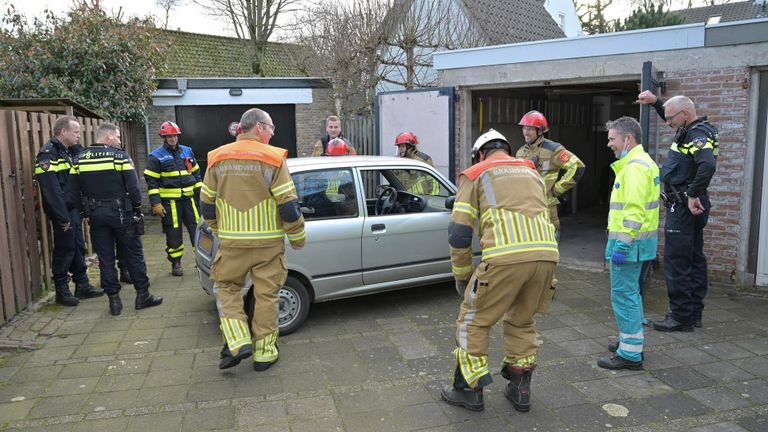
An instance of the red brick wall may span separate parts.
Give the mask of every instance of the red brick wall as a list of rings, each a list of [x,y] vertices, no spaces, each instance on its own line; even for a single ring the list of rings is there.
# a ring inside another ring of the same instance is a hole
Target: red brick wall
[[[669,73],[665,78],[668,86],[666,93],[661,97],[665,100],[676,95],[686,95],[693,100],[699,116],[708,116],[710,122],[719,130],[720,146],[716,172],[709,187],[709,194],[713,207],[710,214],[709,223],[704,233],[705,251],[710,272],[717,279],[729,279],[736,268],[739,237],[740,201],[744,186],[744,168],[745,158],[752,155],[746,155],[746,126],[748,122],[749,68],[726,68],[723,69],[675,71]],[[665,156],[675,132],[662,123],[660,141],[660,154]],[[663,245],[659,249],[663,253]]]

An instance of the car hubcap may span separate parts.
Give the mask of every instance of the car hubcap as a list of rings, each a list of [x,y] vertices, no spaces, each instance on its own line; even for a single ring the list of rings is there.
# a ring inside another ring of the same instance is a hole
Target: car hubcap
[[[279,292],[279,310],[278,325],[284,327],[290,324],[298,315],[301,307],[298,295],[291,289],[285,288],[281,288]]]

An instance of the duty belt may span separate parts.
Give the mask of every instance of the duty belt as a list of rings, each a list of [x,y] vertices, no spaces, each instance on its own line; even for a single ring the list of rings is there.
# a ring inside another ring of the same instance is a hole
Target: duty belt
[[[88,198],[88,205],[91,210],[98,208],[109,208],[117,210],[127,209],[131,209],[132,205],[130,201],[126,198],[104,199],[98,199]]]
[[[661,190],[660,196],[664,205],[673,212],[675,211],[675,206],[679,204],[687,205],[687,199],[685,193],[687,190],[687,185],[685,184],[675,186],[673,185],[664,185],[666,186],[662,192]]]

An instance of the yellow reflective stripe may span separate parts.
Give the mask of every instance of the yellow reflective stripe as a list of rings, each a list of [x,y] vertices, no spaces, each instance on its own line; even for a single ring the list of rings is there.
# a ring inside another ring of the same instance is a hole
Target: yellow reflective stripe
[[[228,347],[231,353],[235,353],[242,347],[250,343],[251,343],[251,337],[249,329],[247,325],[244,321],[230,318],[221,318],[220,328],[227,342]]]
[[[202,184],[201,188],[201,192],[206,196],[212,200],[215,200],[217,196],[217,192],[211,189],[206,185]]]
[[[175,201],[171,201],[170,204],[171,211],[173,223],[173,227],[176,228],[180,227],[178,217],[177,202]]]
[[[300,240],[305,238],[306,236],[305,230],[302,229],[299,233],[293,234],[288,234],[288,236],[289,240],[294,241]]]
[[[96,163],[80,164],[78,168],[80,173],[89,172],[111,171],[115,171],[115,165],[111,162],[106,162],[102,163]]]
[[[478,380],[485,375],[491,374],[488,367],[488,360],[487,356],[474,356],[458,346],[454,351],[455,356],[461,372],[464,378],[470,387],[474,387]]]
[[[160,177],[178,177],[183,175],[187,175],[190,173],[178,171],[163,171],[165,172],[161,172]]]
[[[203,183],[201,182],[197,182],[193,185],[193,189],[196,189],[202,187]]]
[[[274,362],[278,357],[278,352],[276,343],[278,336],[278,331],[274,331],[263,338],[254,342],[254,353],[253,358],[255,362]]]
[[[161,177],[160,173],[155,172],[148,169],[145,169],[143,174],[154,178],[158,178],[159,179]]]
[[[148,191],[148,195],[159,194],[159,189],[149,189]]]
[[[271,189],[273,196],[277,197],[290,191],[294,189],[294,186],[292,180],[289,180],[289,181],[280,185],[276,186],[275,187]]]
[[[215,202],[218,213],[219,233],[220,238],[239,239],[261,239],[284,238],[285,232],[277,226],[277,220],[278,216],[276,202],[272,199],[265,200],[245,211],[240,211],[219,198]],[[303,237],[304,232],[291,235],[299,239]]]
[[[478,215],[478,210],[467,202],[455,202],[454,204],[453,211],[457,211],[466,213],[470,215],[473,219],[477,219]]]
[[[472,269],[472,265],[466,266],[460,266],[452,265],[452,273],[457,276],[465,276],[471,273]]]
[[[200,216],[199,212],[197,208],[197,205],[194,199],[190,199],[191,205],[193,210],[194,218],[195,216],[195,221],[198,222],[200,221]]]

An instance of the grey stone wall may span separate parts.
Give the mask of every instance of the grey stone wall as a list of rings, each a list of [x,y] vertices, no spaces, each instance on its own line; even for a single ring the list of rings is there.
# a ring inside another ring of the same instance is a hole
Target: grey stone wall
[[[297,154],[299,157],[311,155],[315,142],[321,138],[325,130],[325,119],[329,116],[334,114],[333,94],[331,88],[315,88],[313,91],[313,102],[310,104],[296,104],[296,120]]]

